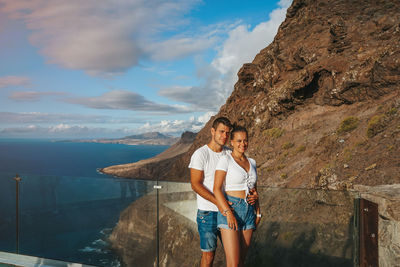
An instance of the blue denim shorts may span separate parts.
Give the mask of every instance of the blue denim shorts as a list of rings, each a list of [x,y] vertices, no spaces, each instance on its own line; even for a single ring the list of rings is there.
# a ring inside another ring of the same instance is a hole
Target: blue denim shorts
[[[217,247],[217,238],[220,234],[219,230],[217,226],[217,216],[218,212],[214,211],[210,211],[198,210],[197,213],[197,218],[198,230],[200,238],[200,247],[203,252],[215,251]]]
[[[255,210],[254,206],[247,203],[244,199],[227,195],[225,196],[227,200],[232,203],[231,207],[234,209],[233,212],[238,224],[238,230],[243,230],[256,229],[255,220],[256,219]],[[218,228],[230,229],[227,222],[227,218],[220,213],[222,212],[218,212],[217,220]]]

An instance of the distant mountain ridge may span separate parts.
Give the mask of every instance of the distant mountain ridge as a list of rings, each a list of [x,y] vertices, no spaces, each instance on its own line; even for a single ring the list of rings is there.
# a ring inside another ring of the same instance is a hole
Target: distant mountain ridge
[[[158,177],[160,177],[165,170],[175,159],[188,151],[192,144],[196,136],[196,133],[186,131],[180,137],[179,141],[170,146],[168,149],[152,158],[142,160],[133,163],[110,166],[105,168],[100,169],[101,172],[110,175],[117,177],[133,178],[154,180]]]
[[[141,134],[127,136],[122,139],[167,139],[174,138],[174,137],[170,135],[166,135],[159,132],[149,132]]]
[[[121,138],[115,138],[93,139],[86,139],[64,140],[60,142],[74,142],[95,143],[109,143],[114,144],[137,145],[172,145],[176,143],[181,138],[168,135],[157,132],[149,132],[141,134],[132,135]]]

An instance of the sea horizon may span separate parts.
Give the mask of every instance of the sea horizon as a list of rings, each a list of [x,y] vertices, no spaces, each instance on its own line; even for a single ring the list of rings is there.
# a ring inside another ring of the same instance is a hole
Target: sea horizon
[[[0,138],[0,172],[5,173],[41,175],[52,175],[101,178],[112,178],[112,176],[98,172],[99,169],[114,165],[131,163],[152,157],[162,152],[170,146],[163,145],[137,145],[115,144],[91,142],[73,142],[69,141],[61,142],[65,139],[43,138]]]
[[[151,181],[144,181],[137,179],[123,179],[99,173],[98,168],[119,164],[128,163],[155,156],[165,150],[168,146],[110,144],[96,143],[53,142],[48,139],[2,139],[0,141],[0,214],[0,250],[15,253],[16,242],[15,227],[16,181],[13,179],[17,173],[22,179],[19,183],[20,221],[19,253],[46,258],[90,264],[98,266],[119,266],[118,256],[109,249],[108,236],[118,221],[120,213],[135,200],[153,190]]]

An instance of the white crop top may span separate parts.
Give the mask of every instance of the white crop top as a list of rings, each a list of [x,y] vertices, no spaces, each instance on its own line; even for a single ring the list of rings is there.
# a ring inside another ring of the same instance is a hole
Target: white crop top
[[[226,154],[221,157],[217,163],[216,170],[221,170],[226,172],[225,183],[225,191],[237,191],[246,190],[246,197],[248,194],[250,189],[254,188],[257,180],[256,163],[254,159],[248,158],[250,166],[249,173],[237,163],[230,154]]]

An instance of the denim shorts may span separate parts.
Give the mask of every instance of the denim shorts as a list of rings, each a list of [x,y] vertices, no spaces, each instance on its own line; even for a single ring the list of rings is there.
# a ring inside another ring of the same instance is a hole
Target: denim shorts
[[[243,230],[256,229],[255,220],[256,219],[255,210],[254,206],[247,203],[244,199],[227,195],[225,195],[227,200],[232,203],[231,207],[234,209],[233,212],[237,221],[238,225],[238,230]],[[228,225],[226,216],[223,216],[220,211],[218,213],[217,220],[218,224],[218,228],[231,229]]]
[[[197,218],[198,230],[200,238],[200,247],[203,252],[215,251],[217,247],[217,238],[220,234],[219,230],[217,226],[217,216],[218,212],[214,211],[210,211],[198,210],[197,213]]]

